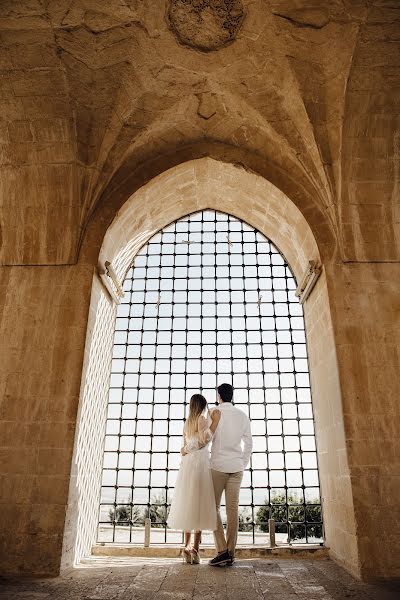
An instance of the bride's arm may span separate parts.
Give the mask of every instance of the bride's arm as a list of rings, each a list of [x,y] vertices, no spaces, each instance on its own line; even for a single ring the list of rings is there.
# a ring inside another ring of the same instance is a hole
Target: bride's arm
[[[216,409],[214,409],[210,414],[210,415],[212,422],[210,426],[210,430],[214,436],[214,434],[218,426],[220,420],[221,414],[220,410]]]
[[[202,446],[199,445],[199,441],[195,438],[191,438],[189,442],[186,439],[185,430],[183,434],[184,440],[184,445],[181,449],[181,455],[184,456],[197,450]]]
[[[192,438],[187,444],[185,433],[184,434],[184,445],[180,452],[184,456],[189,453],[193,452],[202,448],[207,445],[212,438],[215,432],[219,422],[221,414],[219,410],[215,409],[210,413],[211,425],[206,417],[200,416],[198,422],[198,433],[199,431],[198,439]]]
[[[204,417],[200,416],[198,420],[199,443],[201,446],[205,446],[211,439],[212,438],[212,434],[209,428],[208,420]]]
[[[211,423],[204,417],[199,417],[199,422],[198,426],[199,432],[199,439],[200,445],[204,447],[212,438],[215,432],[219,422],[221,414],[219,410],[215,410],[210,413]]]

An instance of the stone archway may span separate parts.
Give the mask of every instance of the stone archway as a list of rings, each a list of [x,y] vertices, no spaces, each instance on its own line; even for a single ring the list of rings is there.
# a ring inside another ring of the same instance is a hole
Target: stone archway
[[[99,269],[103,271],[106,260],[111,263],[118,278],[122,281],[134,255],[151,236],[174,220],[197,210],[209,208],[228,213],[249,223],[273,241],[286,258],[299,281],[310,259],[321,261],[321,253],[311,229],[301,212],[286,195],[263,178],[240,167],[206,158],[183,163],[162,173],[137,190],[124,204],[107,230],[99,255]],[[347,460],[339,379],[326,280],[324,270],[305,306],[305,311],[322,493],[323,499],[326,540],[332,555],[353,572],[357,572],[358,557],[354,526],[352,496]],[[97,495],[99,489],[107,396],[108,366],[110,362],[115,313],[115,308],[99,279],[96,275],[93,282],[75,447],[64,542],[63,567],[71,565],[90,552],[95,539],[97,523]]]

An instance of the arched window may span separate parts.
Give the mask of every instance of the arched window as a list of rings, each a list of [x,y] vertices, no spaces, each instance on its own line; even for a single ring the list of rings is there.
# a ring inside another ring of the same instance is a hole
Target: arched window
[[[167,529],[165,521],[179,467],[183,425],[191,395],[200,391],[214,406],[217,385],[226,381],[234,385],[234,403],[251,418],[254,446],[251,463],[244,476],[240,498],[240,523],[239,544],[265,543],[269,517],[276,520],[277,542],[322,542],[322,522],[318,472],[303,312],[295,294],[296,282],[284,258],[271,242],[249,225],[231,216],[210,209],[179,219],[154,236],[138,253],[124,283],[125,296],[117,313],[107,422],[98,542],[143,543],[143,519],[150,516],[152,523],[152,543],[181,543],[182,533]],[[211,535],[202,539],[211,543]]]

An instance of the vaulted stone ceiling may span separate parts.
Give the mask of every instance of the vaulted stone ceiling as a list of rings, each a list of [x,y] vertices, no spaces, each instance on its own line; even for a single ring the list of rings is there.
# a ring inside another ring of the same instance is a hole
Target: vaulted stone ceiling
[[[399,260],[400,254],[399,164],[400,46],[400,3],[396,0],[313,0],[68,0],[4,0],[0,4],[0,53],[1,81],[0,104],[1,164],[1,257],[4,264],[75,263],[82,237],[95,208],[107,202],[123,203],[136,187],[152,176],[184,160],[206,155],[236,163],[265,175],[297,204],[314,228],[328,229],[336,238],[340,256],[346,260]]]

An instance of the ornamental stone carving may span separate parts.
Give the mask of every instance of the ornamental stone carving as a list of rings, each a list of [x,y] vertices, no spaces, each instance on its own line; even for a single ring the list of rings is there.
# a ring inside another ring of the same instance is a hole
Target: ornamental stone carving
[[[216,50],[226,46],[234,40],[244,19],[245,11],[241,0],[170,0],[167,17],[170,27],[180,43],[205,52]]]

